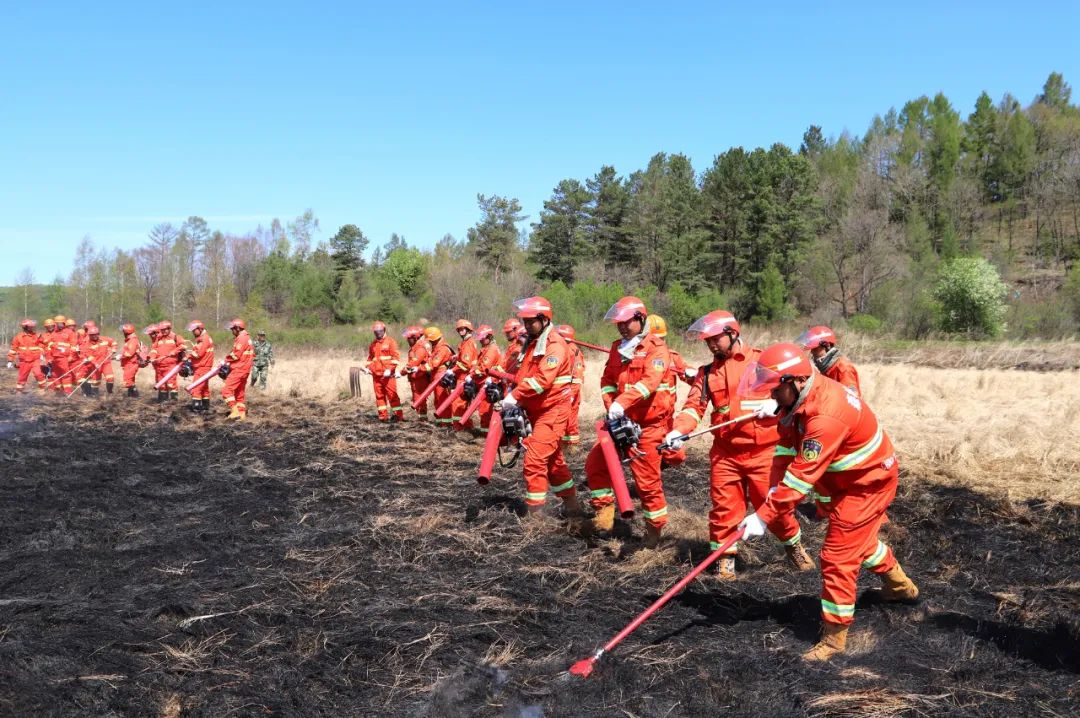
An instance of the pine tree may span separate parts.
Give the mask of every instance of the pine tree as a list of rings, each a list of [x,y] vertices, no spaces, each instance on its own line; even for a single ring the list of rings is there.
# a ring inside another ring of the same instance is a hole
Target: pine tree
[[[586,227],[588,219],[588,204],[591,198],[590,192],[577,180],[568,179],[560,182],[553,192],[551,199],[545,201],[539,223],[534,223],[530,243],[530,257],[538,266],[537,277],[551,281],[560,280],[568,284],[574,282],[574,265],[576,260],[588,254],[589,247],[586,237]]]
[[[500,275],[510,268],[513,256],[518,250],[518,235],[517,224],[528,218],[521,214],[521,203],[515,198],[508,198],[495,195],[489,197],[478,193],[477,200],[483,217],[475,226],[468,229],[467,234],[469,247],[478,259],[493,275],[494,281],[498,284],[500,280]]]

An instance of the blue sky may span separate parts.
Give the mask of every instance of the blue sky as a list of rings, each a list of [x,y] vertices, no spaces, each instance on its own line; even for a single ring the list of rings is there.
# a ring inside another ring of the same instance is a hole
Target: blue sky
[[[1009,91],[1028,104],[1054,69],[1074,85],[1080,81],[1079,3],[947,3],[930,3],[655,3],[411,3],[189,3],[162,10],[153,3],[6,3],[0,37],[0,285],[29,265],[40,283],[69,272],[76,245],[86,233],[99,245],[129,249],[141,245],[152,224],[200,214],[215,228],[237,233],[314,208],[326,239],[343,223],[356,223],[378,245],[398,231],[412,244],[427,248],[447,232],[461,239],[478,217],[476,193],[518,196],[532,222],[559,179],[591,177],[604,163],[627,175],[659,151],[687,153],[699,172],[730,146],[754,147],[780,141],[796,148],[807,125],[820,124],[827,135],[864,131],[872,117],[919,95],[944,91],[965,117],[984,88],[996,100]]]

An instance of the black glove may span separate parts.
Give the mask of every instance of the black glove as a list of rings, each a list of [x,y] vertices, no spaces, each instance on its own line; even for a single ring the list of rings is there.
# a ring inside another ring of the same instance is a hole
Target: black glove
[[[456,376],[453,372],[448,370],[442,377],[439,383],[444,389],[451,390],[455,388],[456,384]]]
[[[218,376],[222,379],[227,378],[231,370],[230,365],[226,364],[223,364],[218,371]]]
[[[465,383],[462,394],[463,397],[466,402],[470,402],[475,398],[478,393],[478,387],[470,378],[465,381]]]
[[[178,375],[185,378],[190,376],[194,373],[194,369],[191,360],[186,360],[181,363],[181,367]]]

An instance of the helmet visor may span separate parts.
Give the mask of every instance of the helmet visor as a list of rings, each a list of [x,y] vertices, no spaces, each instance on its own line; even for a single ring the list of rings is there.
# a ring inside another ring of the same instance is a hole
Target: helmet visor
[[[805,331],[794,340],[794,343],[803,348],[808,350],[816,348],[821,342],[830,340],[831,336],[826,332],[819,329],[811,328]]]

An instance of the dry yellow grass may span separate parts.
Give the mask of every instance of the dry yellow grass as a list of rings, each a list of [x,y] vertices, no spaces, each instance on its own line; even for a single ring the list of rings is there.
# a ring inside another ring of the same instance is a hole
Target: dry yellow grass
[[[902,468],[918,477],[1004,494],[1013,499],[1041,498],[1053,501],[1080,502],[1080,487],[1074,479],[1080,466],[1077,438],[1080,434],[1080,388],[1075,371],[1037,372],[997,369],[955,369],[896,364],[863,364],[858,366],[865,396],[897,446]],[[320,354],[283,355],[271,372],[269,394],[337,400],[348,395],[348,366],[356,364],[356,356]],[[600,354],[589,351],[581,417],[583,431],[603,410],[599,392]],[[374,412],[370,377],[364,377],[362,407]],[[692,442],[690,451],[706,451],[706,440]],[[398,381],[404,401],[410,394],[406,380]],[[259,391],[250,392],[257,407]],[[680,402],[687,388],[680,387]]]

